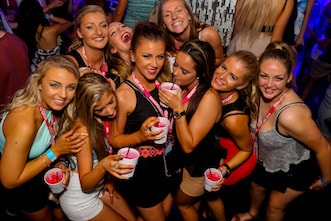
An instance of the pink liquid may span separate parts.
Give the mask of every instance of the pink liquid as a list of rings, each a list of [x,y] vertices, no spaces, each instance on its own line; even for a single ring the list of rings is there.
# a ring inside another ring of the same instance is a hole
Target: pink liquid
[[[155,127],[162,127],[160,128],[166,127],[166,124],[161,122],[154,124]]]
[[[212,181],[218,181],[220,178],[219,174],[215,173],[207,172],[207,174],[206,174],[208,179]]]
[[[46,181],[50,184],[55,184],[61,181],[63,177],[63,173],[61,172],[55,172],[48,174],[46,177]]]
[[[164,86],[165,89],[174,91],[178,90],[174,87],[170,86]]]
[[[122,152],[121,155],[123,158],[132,159],[136,158],[138,156],[134,153],[129,153],[127,154],[126,152]]]

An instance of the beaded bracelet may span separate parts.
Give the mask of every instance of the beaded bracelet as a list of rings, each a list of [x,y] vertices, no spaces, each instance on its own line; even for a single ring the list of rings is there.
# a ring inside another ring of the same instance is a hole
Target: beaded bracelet
[[[48,158],[53,162],[57,159],[57,158],[53,152],[49,149],[45,152],[45,153]]]
[[[321,183],[325,186],[327,186],[331,184],[329,183],[325,180],[324,181],[323,177],[319,177],[321,178],[319,179]]]

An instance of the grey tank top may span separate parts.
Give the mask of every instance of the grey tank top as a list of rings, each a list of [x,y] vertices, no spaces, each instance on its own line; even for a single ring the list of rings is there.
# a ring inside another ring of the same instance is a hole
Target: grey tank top
[[[270,130],[266,131],[260,131],[258,135],[258,146],[257,144],[259,158],[258,156],[258,161],[264,165],[266,172],[275,172],[279,171],[288,172],[291,164],[298,164],[301,162],[310,158],[310,150],[292,137],[287,137],[280,134],[277,130],[277,124],[279,116],[283,110],[295,105],[306,105],[300,102],[296,102],[284,106],[277,112],[276,119],[274,127]]]

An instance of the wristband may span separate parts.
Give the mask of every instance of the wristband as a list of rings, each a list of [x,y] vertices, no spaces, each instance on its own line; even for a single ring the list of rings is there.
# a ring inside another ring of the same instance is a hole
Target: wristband
[[[57,158],[53,152],[49,149],[45,152],[45,153],[48,158],[53,162],[57,159]]]
[[[230,173],[230,169],[229,165],[225,164],[223,164],[219,166],[221,168],[221,172],[223,177],[226,178],[230,175],[231,171]],[[224,167],[227,169],[222,168]]]
[[[320,179],[319,179],[321,183],[325,186],[327,186],[331,183],[329,183],[322,178],[324,177],[320,177]]]

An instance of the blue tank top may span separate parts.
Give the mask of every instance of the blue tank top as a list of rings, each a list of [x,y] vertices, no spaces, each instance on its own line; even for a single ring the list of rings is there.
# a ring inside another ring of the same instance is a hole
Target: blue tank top
[[[37,157],[41,155],[51,144],[51,135],[49,131],[45,122],[44,120],[39,128],[29,152],[29,159],[32,159]],[[8,113],[9,112],[5,112],[2,117],[0,124],[0,151],[2,154],[5,146],[6,139],[4,135],[3,129],[3,125],[5,120]],[[49,110],[45,110],[46,115],[49,120],[51,121],[52,115],[52,111]]]

